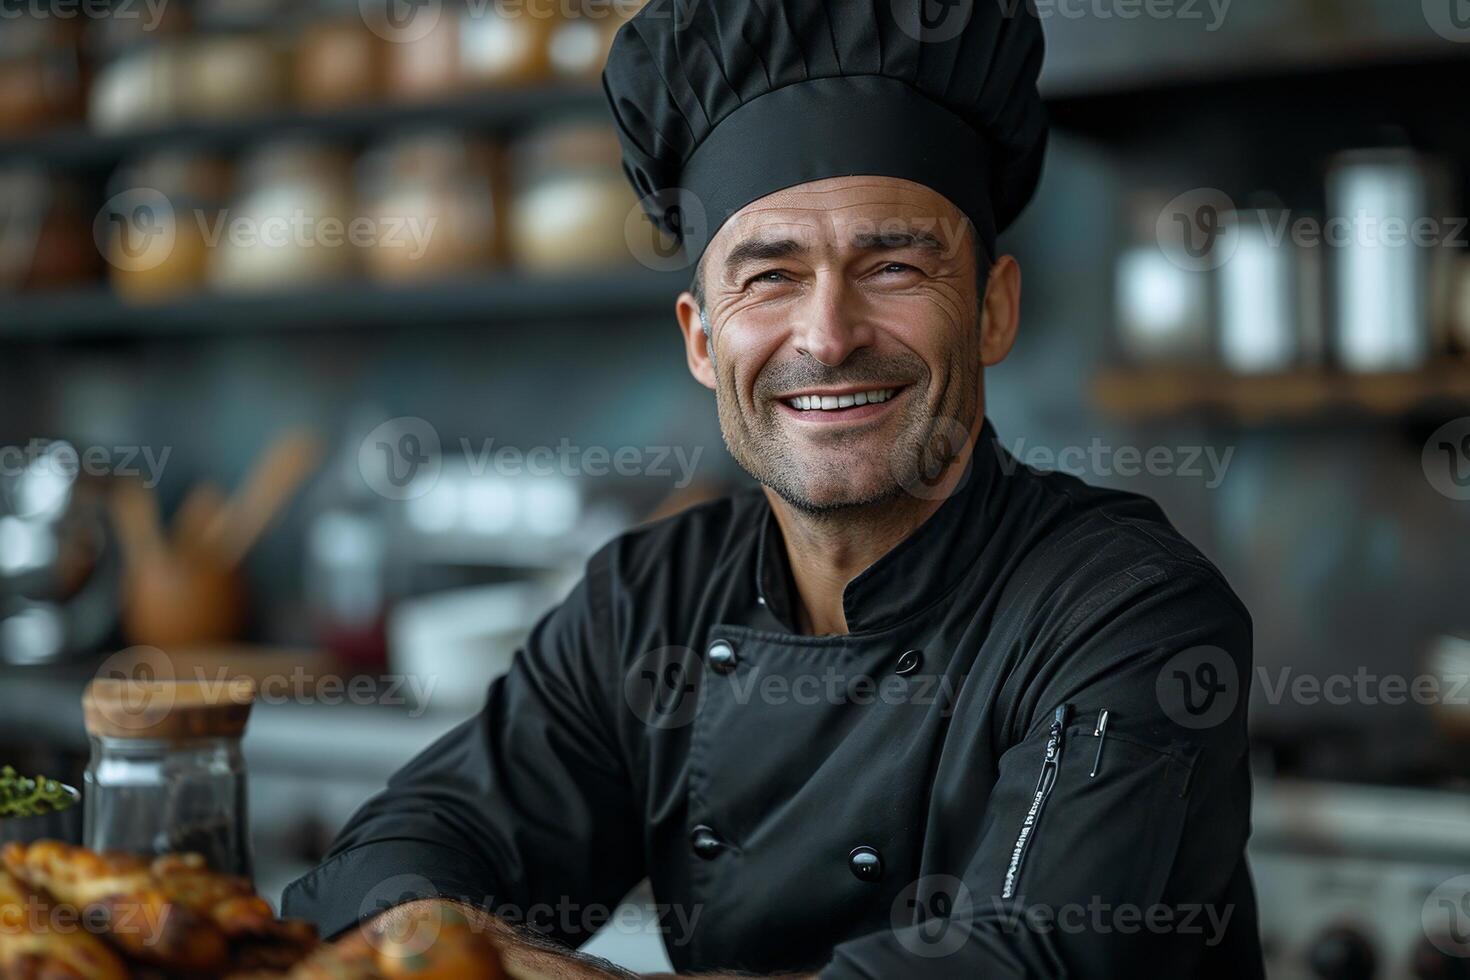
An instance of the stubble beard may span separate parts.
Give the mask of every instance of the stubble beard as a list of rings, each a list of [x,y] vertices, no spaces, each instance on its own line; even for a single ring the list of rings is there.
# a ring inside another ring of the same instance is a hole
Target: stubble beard
[[[957,425],[970,432],[979,409],[978,366],[973,377],[954,364],[937,407],[931,409],[928,402],[935,381],[931,372],[916,359],[900,359],[911,377],[917,364],[923,371],[905,393],[896,437],[876,460],[865,446],[873,437],[866,432],[853,433],[851,453],[843,453],[840,442],[834,440],[819,460],[807,459],[795,451],[777,418],[775,403],[759,395],[761,384],[756,385],[758,405],[765,406],[754,420],[745,417],[736,393],[733,371],[718,372],[717,405],[721,431],[729,453],[743,469],[797,510],[813,519],[847,519],[861,512],[887,509],[896,499],[915,499],[905,484],[905,477],[919,471],[946,467],[949,460],[930,460],[937,446],[951,446],[945,437]],[[959,353],[961,361],[970,352]]]

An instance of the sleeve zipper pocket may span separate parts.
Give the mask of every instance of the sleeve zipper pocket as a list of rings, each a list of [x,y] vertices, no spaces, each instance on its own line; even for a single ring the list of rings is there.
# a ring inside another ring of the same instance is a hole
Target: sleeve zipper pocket
[[[1070,711],[1070,704],[1063,704],[1056,709],[1047,743],[1045,756],[1032,801],[1015,842],[1005,877],[1001,898],[1014,898],[1021,867],[1046,801],[1055,783],[1063,746],[1063,735]]]

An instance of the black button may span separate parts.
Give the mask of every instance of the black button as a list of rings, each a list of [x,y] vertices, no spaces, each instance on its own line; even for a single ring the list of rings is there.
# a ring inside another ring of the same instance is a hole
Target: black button
[[[737,659],[733,646],[725,640],[717,640],[709,648],[707,652],[707,660],[711,668],[718,673],[727,674],[734,670]]]
[[[875,882],[881,879],[883,867],[881,856],[874,848],[866,846],[859,846],[852,851],[849,856],[849,866],[855,877],[868,882]]]
[[[920,666],[922,659],[922,651],[915,649],[910,649],[901,654],[895,666],[895,673],[899,675],[906,675],[915,672]]]
[[[702,859],[709,860],[713,858],[722,850],[724,845],[722,841],[708,825],[699,825],[692,830],[690,841],[693,852]]]

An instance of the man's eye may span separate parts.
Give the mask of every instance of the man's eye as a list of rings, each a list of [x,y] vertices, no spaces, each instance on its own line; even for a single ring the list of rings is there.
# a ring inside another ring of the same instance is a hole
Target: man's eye
[[[885,265],[881,271],[887,274],[902,274],[914,271],[914,267],[902,263],[894,262]]]
[[[782,272],[778,270],[769,270],[758,274],[748,281],[747,285],[764,284],[773,284],[788,281],[786,275]]]

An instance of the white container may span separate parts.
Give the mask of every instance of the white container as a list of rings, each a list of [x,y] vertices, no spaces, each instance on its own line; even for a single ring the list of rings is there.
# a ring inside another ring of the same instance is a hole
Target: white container
[[[1433,242],[1417,241],[1412,229],[1426,218],[1442,224],[1446,216],[1439,211],[1441,183],[1433,166],[1409,150],[1353,151],[1337,157],[1329,175],[1327,245],[1333,260],[1334,344],[1338,360],[1348,370],[1359,372],[1414,370],[1428,360],[1433,332],[1431,292],[1435,267],[1446,255],[1441,234]]]
[[[509,670],[518,649],[524,644],[534,624],[558,601],[555,591],[539,583],[515,582],[448,591],[402,602],[390,614],[388,626],[390,668],[396,673],[417,677],[422,683],[433,711],[474,711],[483,705],[489,684]]]
[[[1220,353],[1225,366],[1235,373],[1266,373],[1287,370],[1297,361],[1300,351],[1300,336],[1303,331],[1299,250],[1292,240],[1285,220],[1279,212],[1245,211],[1231,214],[1225,219],[1235,224],[1235,249],[1219,271],[1219,321]]]

